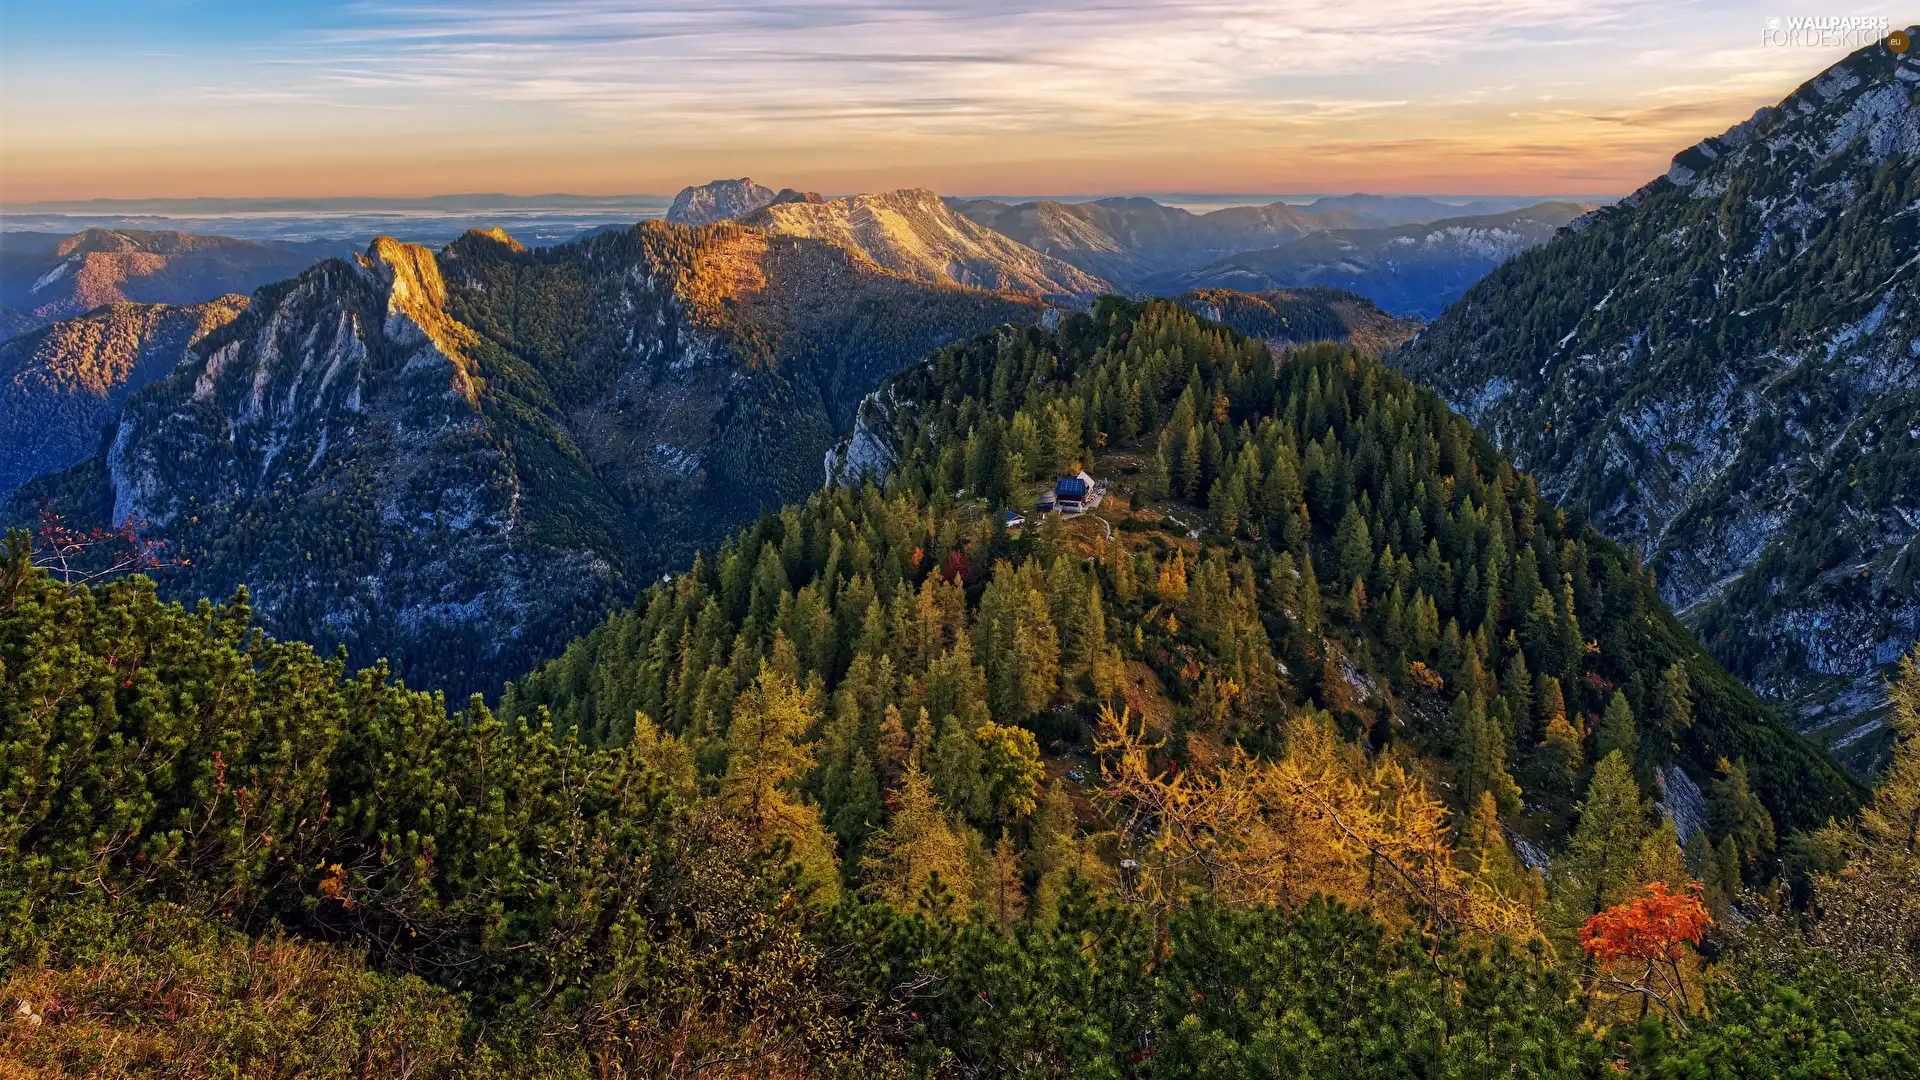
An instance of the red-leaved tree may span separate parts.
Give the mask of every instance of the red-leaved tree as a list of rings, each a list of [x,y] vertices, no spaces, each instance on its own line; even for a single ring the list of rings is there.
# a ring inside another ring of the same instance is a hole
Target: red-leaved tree
[[[1684,1031],[1686,1014],[1691,1010],[1684,967],[1696,958],[1694,950],[1712,924],[1712,917],[1700,898],[1700,884],[1694,882],[1683,895],[1670,894],[1664,882],[1649,883],[1646,895],[1614,906],[1591,917],[1578,932],[1585,953],[1601,962],[1597,983],[1622,995],[1638,995],[1643,1017],[1650,1006],[1657,1005]]]
[[[189,565],[185,560],[166,556],[164,541],[142,535],[141,530],[146,524],[129,518],[117,527],[95,527],[83,530],[69,526],[61,515],[43,507],[40,513],[40,525],[33,535],[31,562],[69,585],[88,584],[124,574],[149,572],[168,567]]]

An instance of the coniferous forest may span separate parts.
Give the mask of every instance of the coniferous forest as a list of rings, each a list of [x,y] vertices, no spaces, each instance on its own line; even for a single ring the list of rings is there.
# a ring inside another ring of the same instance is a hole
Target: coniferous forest
[[[1872,789],[1850,778],[1779,721],[1680,626],[1633,555],[1550,502],[1444,402],[1351,347],[1318,344],[1281,355],[1167,302],[1107,299],[1047,326],[1005,327],[938,351],[869,398],[859,425],[892,459],[754,522],[488,700],[450,701],[253,627],[246,593],[183,607],[138,574],[77,584],[21,531],[8,536],[0,583],[0,1076],[1027,1077],[1920,1077],[1920,654],[1893,690],[1894,759]],[[1099,507],[1071,518],[1035,510],[1037,496],[1083,468],[1104,488]]]

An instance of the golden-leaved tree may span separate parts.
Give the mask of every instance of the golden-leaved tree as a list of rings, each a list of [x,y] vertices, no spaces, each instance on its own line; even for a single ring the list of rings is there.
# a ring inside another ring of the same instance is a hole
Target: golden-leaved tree
[[[1523,887],[1516,890],[1464,868],[1450,841],[1446,808],[1390,754],[1372,756],[1340,739],[1325,718],[1303,713],[1289,722],[1284,755],[1258,759],[1235,746],[1216,767],[1175,772],[1154,762],[1161,743],[1149,741],[1143,726],[1109,708],[1102,711],[1097,746],[1103,754],[1104,798],[1123,838],[1123,897],[1160,908],[1182,905],[1196,886],[1231,904],[1298,906],[1318,892],[1350,904],[1370,906],[1391,921],[1417,920],[1432,925],[1527,940],[1538,933]],[[1484,843],[1505,843],[1493,834]]]
[[[1822,917],[1814,929],[1814,942],[1847,968],[1877,978],[1893,978],[1920,988],[1920,647],[1902,659],[1899,674],[1889,691],[1892,707],[1887,721],[1896,731],[1894,754],[1871,803],[1854,820],[1825,826],[1815,840],[1837,869],[1814,877],[1814,892]]]
[[[927,775],[910,761],[898,787],[889,796],[892,812],[887,826],[871,837],[861,864],[867,894],[910,912],[926,900],[939,913],[963,918],[973,889],[968,869],[966,842],[937,796]]]
[[[812,746],[800,740],[817,722],[819,711],[810,694],[797,685],[792,676],[763,662],[759,673],[736,700],[727,734],[727,767],[721,783],[720,800],[728,812],[742,820],[767,851],[785,848],[786,857],[800,866],[800,879],[821,901],[830,902],[839,896],[839,871],[833,837],[827,832],[818,807],[802,799],[792,788],[815,766]]]

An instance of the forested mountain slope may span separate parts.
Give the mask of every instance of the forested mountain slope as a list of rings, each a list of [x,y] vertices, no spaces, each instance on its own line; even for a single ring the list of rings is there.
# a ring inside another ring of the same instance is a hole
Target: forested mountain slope
[[[1376,357],[1411,338],[1425,323],[1416,317],[1391,317],[1364,296],[1331,287],[1313,287],[1245,293],[1227,289],[1203,289],[1173,297],[1175,303],[1250,337],[1263,338],[1276,349],[1320,342],[1346,343]]]
[[[1914,106],[1920,63],[1875,46],[1855,53],[1751,120],[1679,154],[1666,176],[1493,273],[1394,359],[1413,377],[1433,384],[1540,478],[1548,494],[1591,515],[1601,531],[1641,548],[1665,595],[1730,668],[1774,699],[1792,702],[1837,745],[1873,750],[1861,713],[1880,701],[1881,670],[1920,636],[1920,355],[1914,272],[1920,244],[1920,110]]]
[[[0,565],[0,988],[16,1011],[0,1033],[0,1066],[63,1072],[565,1077],[1382,1076],[1911,1076],[1917,1070],[1911,908],[1894,902],[1919,864],[1899,847],[1920,804],[1920,742],[1907,743],[1871,814],[1806,835],[1789,831],[1852,811],[1856,789],[1764,714],[1668,618],[1627,555],[1556,511],[1439,400],[1348,349],[1316,346],[1275,369],[1268,349],[1170,305],[1108,301],[1046,329],[1004,329],[944,350],[892,383],[900,464],[887,489],[835,487],[755,523],[509,690],[502,708],[449,715],[442,700],[251,632],[245,606],[168,607],[141,578],[92,590],[60,585],[15,534]],[[1095,513],[1007,533],[997,515],[1079,460],[1116,481]],[[1805,925],[1738,889],[1775,880],[1775,846],[1790,848],[1828,918]],[[1674,829],[1645,798],[1717,748],[1702,821]],[[1920,665],[1899,720],[1920,735]]]
[[[900,278],[821,242],[777,238],[729,224],[700,230],[650,223],[560,247],[526,251],[503,234],[471,233],[439,253],[382,239],[355,263],[331,261],[258,293],[245,315],[207,337],[165,382],[132,397],[102,455],[15,492],[10,515],[24,522],[49,503],[76,522],[138,520],[189,563],[162,575],[171,596],[222,595],[248,583],[261,621],[275,632],[390,659],[409,680],[459,691],[490,686],[599,618],[609,603],[756,511],[801,496],[817,483],[816,461],[863,393],[902,364],[953,337],[1040,314],[1037,302]]]
[[[562,727],[615,738],[637,710],[676,730],[710,723],[777,634],[832,693],[861,651],[892,656],[889,686],[870,690],[913,714],[915,680],[930,679],[927,617],[968,638],[991,715],[1072,739],[1077,725],[1050,712],[1057,701],[1091,724],[1093,707],[1123,691],[1122,670],[1142,664],[1169,699],[1141,707],[1207,739],[1238,739],[1291,708],[1326,708],[1380,745],[1399,742],[1443,758],[1480,744],[1459,725],[1490,723],[1544,810],[1571,810],[1569,779],[1610,747],[1603,717],[1616,702],[1641,720],[1626,757],[1648,779],[1677,763],[1704,784],[1722,757],[1748,760],[1757,789],[1783,827],[1811,828],[1851,808],[1857,789],[1719,668],[1668,613],[1633,557],[1559,511],[1442,402],[1357,352],[1327,347],[1295,353],[1276,370],[1266,349],[1160,301],[1138,307],[1106,297],[1091,317],[1070,318],[1056,331],[1010,330],[943,351],[891,380],[864,410],[866,435],[890,443],[891,499],[830,494],[761,522],[672,586],[663,585],[508,692],[505,712],[545,707]],[[1090,461],[1127,479],[1112,538],[1096,527],[1074,544],[1036,529],[1014,547],[981,506],[1026,506],[1034,486]],[[994,632],[992,598],[1045,597],[1049,623],[1016,644],[1017,610]],[[925,591],[954,553],[986,593]],[[945,698],[928,712],[936,739],[964,708]],[[1456,694],[1482,719],[1441,720]],[[1116,652],[1091,627],[1121,620]],[[840,519],[865,519],[879,537],[841,530]],[[1584,745],[1542,749],[1577,730]],[[1171,573],[1205,586],[1161,586]]]
[[[161,378],[189,356],[192,344],[237,316],[246,306],[246,297],[228,296],[202,304],[178,305],[116,303],[0,343],[0,498],[28,480],[75,464],[96,453],[102,431],[112,425],[129,394]]]
[[[294,275],[314,262],[313,255],[253,241],[169,231],[89,229],[39,250],[9,247],[0,250],[0,305],[26,313],[37,325],[78,315],[106,304],[125,301],[183,304],[203,303],[231,293],[247,293],[261,285]]]
[[[1590,208],[1576,203],[1546,202],[1528,208],[1490,215],[1460,217],[1389,228],[1340,229],[1314,233],[1279,246],[1236,254],[1193,268],[1151,277],[1145,287],[1163,292],[1203,288],[1228,288],[1246,291],[1318,285],[1335,287],[1362,294],[1392,314],[1433,317],[1493,268],[1518,253],[1546,242],[1554,233]]]

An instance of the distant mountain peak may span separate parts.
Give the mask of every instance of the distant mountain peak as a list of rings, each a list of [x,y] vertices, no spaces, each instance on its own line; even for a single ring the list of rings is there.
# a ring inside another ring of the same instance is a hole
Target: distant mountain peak
[[[29,328],[68,318],[108,304],[126,301],[177,304],[202,303],[226,294],[250,292],[259,285],[289,277],[313,263],[311,255],[264,243],[227,237],[158,230],[90,228],[36,251],[0,251],[0,306],[27,311]]]
[[[772,203],[779,195],[773,190],[755,182],[750,178],[715,180],[703,185],[686,187],[677,196],[666,214],[666,220],[676,224],[695,226],[746,216]]]

